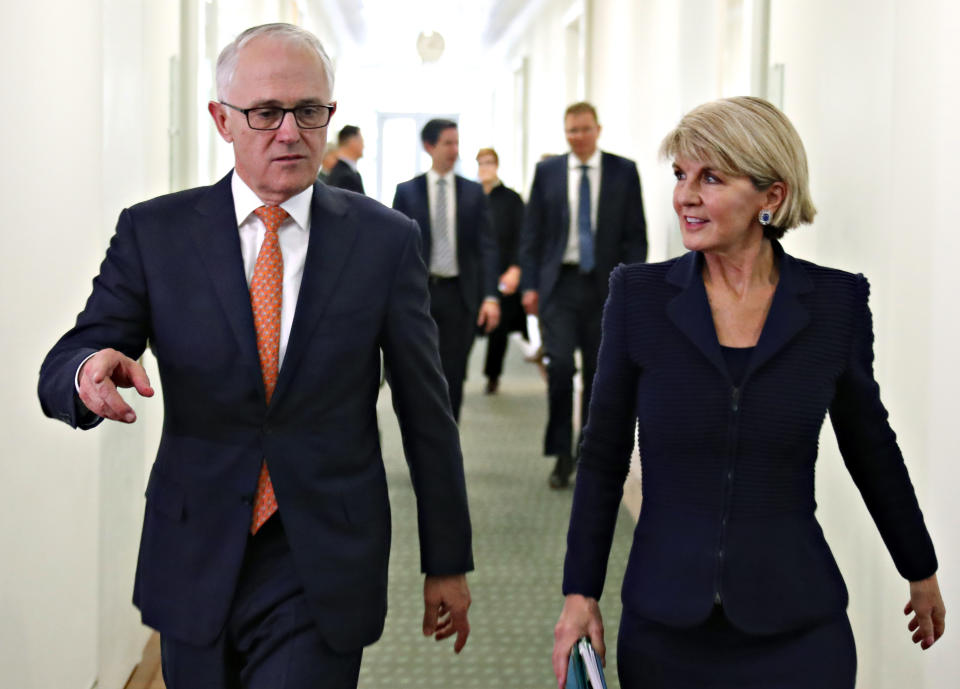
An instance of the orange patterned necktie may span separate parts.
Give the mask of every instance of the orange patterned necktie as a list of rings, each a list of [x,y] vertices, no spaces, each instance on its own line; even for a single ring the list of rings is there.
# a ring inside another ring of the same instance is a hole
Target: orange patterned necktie
[[[250,288],[250,293],[256,331],[259,356],[266,395],[266,402],[269,404],[276,385],[279,367],[279,351],[283,272],[283,261],[278,238],[278,229],[288,216],[287,212],[278,206],[262,206],[254,210],[267,229],[256,262]],[[265,460],[262,464],[255,496],[252,521],[250,530],[253,535],[278,508],[278,506]]]

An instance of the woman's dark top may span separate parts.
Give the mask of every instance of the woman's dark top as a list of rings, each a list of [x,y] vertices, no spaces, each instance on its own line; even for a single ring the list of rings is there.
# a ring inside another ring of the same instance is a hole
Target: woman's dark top
[[[748,363],[754,347],[740,348],[728,347],[721,345],[721,351],[727,369],[734,386],[740,386],[745,375]]]
[[[866,278],[792,258],[774,241],[780,277],[759,341],[751,354],[740,385],[734,384],[720,350],[702,278],[703,256],[694,252],[664,263],[621,265],[613,272],[603,320],[603,335],[588,422],[584,433],[568,537],[563,592],[601,597],[610,545],[637,428],[642,470],[643,501],[623,586],[623,606],[643,618],[679,628],[703,623],[719,600],[732,625],[750,634],[771,634],[809,626],[841,614],[847,606],[847,590],[815,516],[814,473],[820,430],[828,410],[843,458],[902,576],[913,582],[930,576],[938,569],[935,553],[873,375],[873,336]]]
[[[492,225],[496,234],[500,253],[499,274],[503,273],[507,268],[513,265],[518,265],[518,246],[524,215],[524,203],[518,193],[500,183],[492,189],[488,196]]]

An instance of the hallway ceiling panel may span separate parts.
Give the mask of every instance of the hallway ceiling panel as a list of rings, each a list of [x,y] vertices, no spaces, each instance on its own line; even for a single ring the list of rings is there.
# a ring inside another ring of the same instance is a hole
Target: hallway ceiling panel
[[[360,48],[375,47],[381,52],[393,46],[404,51],[413,47],[420,32],[436,31],[442,34],[448,46],[466,51],[486,49],[496,43],[531,0],[408,0],[402,3],[395,0],[309,0],[310,4],[319,8],[321,15],[337,14],[342,20],[342,24],[350,34],[349,39]]]

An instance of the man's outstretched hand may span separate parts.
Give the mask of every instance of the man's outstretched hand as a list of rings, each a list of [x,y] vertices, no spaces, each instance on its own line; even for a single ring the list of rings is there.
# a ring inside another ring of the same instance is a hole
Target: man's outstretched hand
[[[423,621],[423,635],[432,636],[439,641],[449,637],[456,633],[457,637],[454,646],[454,652],[459,653],[465,645],[470,631],[467,613],[471,600],[465,574],[442,576],[426,576],[424,584],[424,597],[425,609]]]
[[[120,395],[117,388],[135,388],[141,396],[152,397],[154,393],[144,368],[136,361],[113,349],[103,349],[92,356],[82,364],[78,376],[79,395],[82,402],[90,411],[104,418],[131,424],[136,420],[135,412]]]

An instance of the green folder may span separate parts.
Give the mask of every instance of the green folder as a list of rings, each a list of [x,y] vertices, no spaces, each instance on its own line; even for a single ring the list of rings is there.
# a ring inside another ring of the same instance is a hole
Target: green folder
[[[568,664],[567,679],[565,689],[607,689],[600,659],[587,637],[583,637],[572,647]]]

